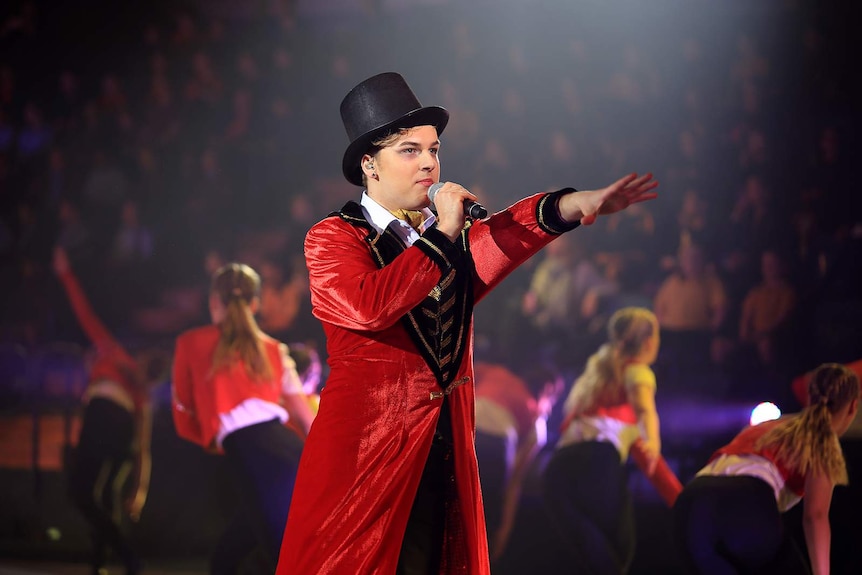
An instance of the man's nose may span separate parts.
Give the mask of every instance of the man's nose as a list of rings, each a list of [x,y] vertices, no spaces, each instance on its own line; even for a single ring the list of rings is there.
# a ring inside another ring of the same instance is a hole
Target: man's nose
[[[421,169],[428,171],[433,170],[437,165],[437,158],[434,154],[429,151],[423,153],[420,157],[421,161]]]

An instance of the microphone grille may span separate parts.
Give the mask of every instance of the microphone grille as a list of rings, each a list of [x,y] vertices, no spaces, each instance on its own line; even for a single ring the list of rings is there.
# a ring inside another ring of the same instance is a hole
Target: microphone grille
[[[430,186],[427,193],[430,200],[433,202],[436,195],[439,190],[443,187],[444,183],[440,182],[436,182]]]

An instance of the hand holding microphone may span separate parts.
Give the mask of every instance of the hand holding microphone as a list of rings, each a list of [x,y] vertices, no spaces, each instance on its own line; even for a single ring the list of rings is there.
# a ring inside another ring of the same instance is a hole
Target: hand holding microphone
[[[483,219],[489,216],[487,209],[477,202],[473,200],[465,199],[463,203],[464,211],[465,215],[473,219]],[[428,190],[428,196],[432,203],[434,201],[436,196],[440,189],[444,186],[444,182],[438,182],[431,185]]]

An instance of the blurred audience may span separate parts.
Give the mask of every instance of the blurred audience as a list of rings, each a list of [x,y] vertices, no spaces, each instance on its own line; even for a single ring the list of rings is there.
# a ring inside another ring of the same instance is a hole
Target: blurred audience
[[[595,302],[603,295],[608,295],[616,291],[616,285],[607,279],[593,260],[588,247],[590,240],[563,235],[544,249],[529,281],[529,287],[523,296],[521,310],[531,330],[527,336],[532,339],[532,346],[546,349],[540,354],[557,362],[578,361],[573,356],[577,351],[577,344],[587,332],[586,326],[596,310]]]
[[[458,61],[448,78],[427,78],[463,122],[452,129],[463,133],[447,177],[466,183],[494,210],[512,200],[499,195],[503,179],[529,186],[538,172],[549,173],[563,185],[574,163],[584,183],[622,163],[652,166],[665,188],[662,202],[629,212],[635,226],[608,219],[606,232],[589,246],[553,245],[533,275],[518,274],[504,286],[499,301],[522,300],[522,316],[507,323],[532,327],[537,337],[516,343],[570,362],[575,368],[584,362],[595,331],[621,303],[653,297],[664,332],[710,332],[718,337],[713,360],[735,361],[734,349],[751,335],[739,325],[745,296],[757,283],[757,260],[766,248],[788,248],[784,274],[802,297],[817,298],[858,213],[848,166],[854,143],[848,123],[828,112],[841,95],[829,87],[842,79],[824,66],[827,37],[813,24],[800,31],[798,48],[805,66],[821,68],[829,82],[805,88],[806,103],[825,112],[809,119],[791,142],[775,117],[777,104],[797,85],[775,64],[784,54],[745,28],[726,40],[734,49],[722,50],[696,36],[704,14],[679,12],[690,24],[670,32],[666,47],[625,40],[599,64],[600,41],[589,32],[562,44],[554,34],[542,34],[533,46],[514,41],[487,65],[475,47],[489,30],[467,9],[458,24],[441,32],[452,40],[440,46],[440,57]],[[317,123],[327,103],[309,95],[326,92],[353,72],[351,36],[324,45],[312,42],[315,32],[296,25],[301,20],[326,24],[326,16],[304,7],[275,5],[228,12],[166,7],[163,17],[128,20],[130,42],[106,51],[102,39],[65,57],[63,43],[47,46],[39,65],[52,81],[30,83],[34,55],[24,52],[0,66],[0,191],[4,214],[0,235],[10,278],[35,281],[54,243],[63,244],[85,273],[101,274],[119,263],[144,261],[158,271],[158,285],[140,286],[143,309],[124,314],[130,329],[165,334],[199,320],[166,304],[199,282],[198,267],[207,252],[233,253],[268,229],[288,230],[290,245],[265,256],[273,270],[260,321],[270,330],[303,339],[309,327],[307,293],[291,260],[299,253],[304,232],[319,217],[320,196],[347,198],[350,192],[318,158],[325,139]],[[3,20],[0,46],[21,48],[46,40],[53,24],[68,12],[49,13],[30,1]],[[685,284],[706,294],[678,297],[684,276],[673,254],[693,245],[715,263],[706,276]],[[500,73],[512,78],[505,89],[480,100],[468,87]],[[539,53],[569,59],[575,66],[553,76],[536,64]],[[360,10],[356,17],[401,18],[401,8]],[[646,122],[638,139],[617,128],[634,115]],[[523,139],[531,121],[549,124],[542,140]],[[801,8],[790,4],[767,9],[773,15],[795,15]],[[560,117],[542,119],[533,111],[561,109]],[[417,29],[415,41],[439,38],[428,29]],[[827,197],[845,198],[849,209],[836,210]],[[410,63],[403,55],[391,55],[394,70]],[[559,325],[557,317],[571,317],[574,309],[579,320]],[[91,25],[82,17],[75,20],[83,32]],[[733,16],[748,25],[746,9]],[[529,90],[528,86],[545,84],[550,90]]]
[[[728,302],[724,285],[707,260],[702,247],[691,244],[680,248],[678,259],[678,268],[661,283],[655,297],[653,306],[661,329],[662,347],[660,362],[664,367],[669,368],[678,375],[674,379],[689,379],[710,370],[713,364],[712,347],[714,339],[727,313]]]
[[[782,259],[776,251],[764,251],[761,257],[761,271],[762,281],[748,291],[743,302],[741,318],[739,324],[739,339],[742,345],[753,349],[761,367],[770,368],[775,366],[779,331],[789,321],[797,303],[796,291],[786,278]]]

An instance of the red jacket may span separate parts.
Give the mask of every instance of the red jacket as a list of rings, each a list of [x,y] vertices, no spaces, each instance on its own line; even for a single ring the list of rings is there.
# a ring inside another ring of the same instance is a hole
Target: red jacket
[[[135,407],[136,417],[140,417],[143,406],[149,402],[148,394],[137,385],[135,374],[139,368],[136,361],[114,337],[95,313],[79,282],[71,271],[67,271],[59,276],[79,324],[96,349],[96,355],[89,371],[89,382],[93,383],[102,380],[110,380],[121,386],[132,397]]]
[[[768,449],[756,449],[756,444],[759,439],[781,422],[781,420],[771,420],[744,429],[728,444],[716,451],[710,459],[711,461],[724,454],[735,455],[756,455],[766,458],[774,464],[783,478],[788,489],[800,496],[804,496],[805,479],[804,475],[779,463],[774,453]]]
[[[526,382],[504,366],[496,364],[480,362],[475,364],[475,395],[486,399],[505,409],[515,419],[519,442],[534,428],[539,414],[538,404],[527,386]]]
[[[211,448],[220,425],[219,414],[225,414],[248,398],[258,398],[279,404],[282,393],[282,379],[284,368],[282,357],[283,343],[264,335],[264,343],[274,377],[268,381],[257,381],[250,378],[242,362],[236,362],[213,373],[212,369],[214,353],[220,336],[220,330],[215,324],[188,330],[177,338],[173,367],[172,390],[173,418],[178,435],[205,448]]]
[[[443,403],[441,381],[463,382],[448,395],[454,436],[455,474],[459,505],[450,517],[461,515],[457,543],[465,554],[466,565],[450,566],[448,573],[489,574],[489,563],[484,518],[474,446],[474,402],[472,354],[472,301],[479,301],[509,273],[561,233],[574,227],[559,220],[553,195],[540,194],[525,199],[483,221],[475,222],[455,245],[436,229],[426,230],[420,240],[385,263],[378,248],[388,240],[371,229],[353,204],[352,215],[332,216],[311,227],[305,245],[314,316],[322,321],[327,340],[330,373],[321,395],[319,411],[305,444],[276,574],[394,574],[407,521]],[[416,335],[417,311],[446,281],[452,260],[468,245],[474,267],[464,279],[474,299],[465,307],[466,323],[456,336],[463,339],[454,370],[442,375],[428,355],[427,343]]]

